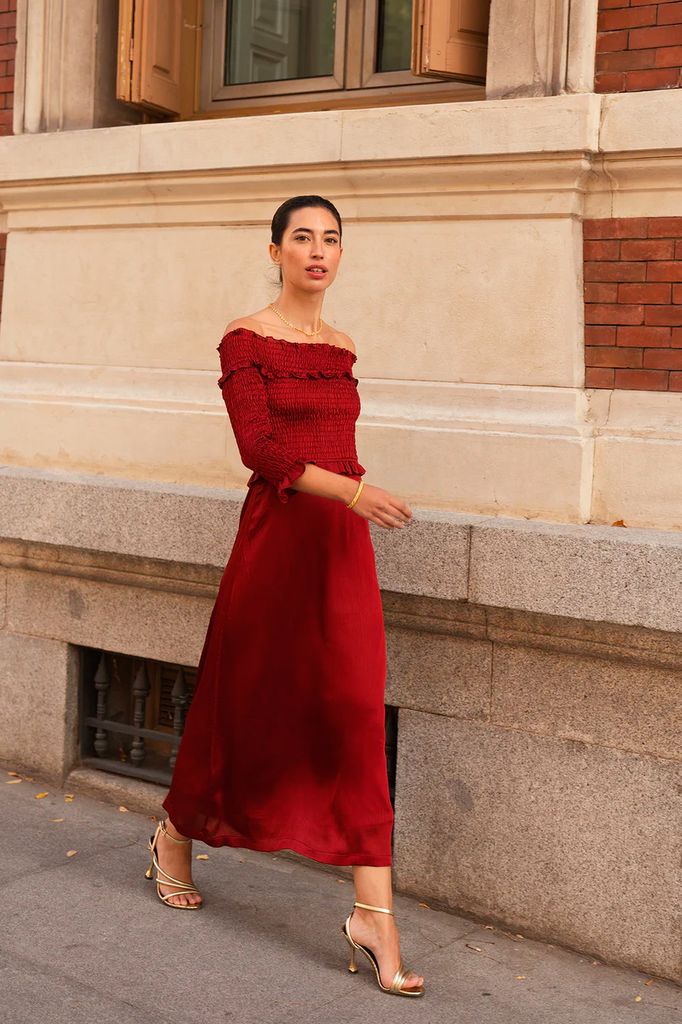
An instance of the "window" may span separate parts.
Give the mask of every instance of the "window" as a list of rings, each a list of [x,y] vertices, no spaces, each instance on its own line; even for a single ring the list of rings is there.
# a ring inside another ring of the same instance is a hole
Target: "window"
[[[484,97],[490,0],[120,0],[117,97],[162,116],[185,119],[246,113],[335,108]]]

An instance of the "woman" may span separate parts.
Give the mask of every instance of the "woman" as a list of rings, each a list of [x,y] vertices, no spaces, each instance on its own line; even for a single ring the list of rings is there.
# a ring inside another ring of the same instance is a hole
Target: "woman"
[[[340,214],[331,202],[316,195],[292,197],[280,206],[272,219],[270,257],[280,268],[281,291],[275,303],[228,324],[220,344],[221,389],[243,463],[252,469],[234,543],[212,613],[170,788],[163,805],[169,816],[150,840],[150,879],[155,866],[157,894],[167,905],[198,910],[203,901],[191,878],[191,840],[267,851],[290,849],[323,863],[352,864],[356,899],[342,930],[351,948],[350,971],[356,971],[356,948],[369,958],[382,991],[411,996],[423,995],[422,977],[403,967],[392,909],[391,840],[393,822],[385,760],[384,703],[386,656],[382,609],[368,520],[387,529],[403,528],[413,516],[406,502],[363,480],[355,445],[355,424],[361,409],[353,367],[357,357],[351,338],[320,320],[324,294],[336,277],[342,253]]]

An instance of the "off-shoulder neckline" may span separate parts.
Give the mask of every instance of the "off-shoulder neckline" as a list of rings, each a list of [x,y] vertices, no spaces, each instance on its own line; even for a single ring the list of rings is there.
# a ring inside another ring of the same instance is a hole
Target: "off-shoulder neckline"
[[[298,348],[306,347],[315,348],[327,348],[349,353],[354,361],[357,359],[357,354],[347,347],[325,342],[301,342],[278,338],[271,336],[262,335],[252,329],[244,327],[239,327],[225,333],[222,340],[229,334],[241,331],[251,334],[255,337],[265,341],[273,341],[281,344]]]

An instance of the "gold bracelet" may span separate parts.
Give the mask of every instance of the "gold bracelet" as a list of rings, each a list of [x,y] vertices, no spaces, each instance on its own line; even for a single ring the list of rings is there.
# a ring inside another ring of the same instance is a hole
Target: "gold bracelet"
[[[357,490],[351,502],[346,505],[346,508],[352,509],[358,500],[362,491],[365,482],[361,479]]]

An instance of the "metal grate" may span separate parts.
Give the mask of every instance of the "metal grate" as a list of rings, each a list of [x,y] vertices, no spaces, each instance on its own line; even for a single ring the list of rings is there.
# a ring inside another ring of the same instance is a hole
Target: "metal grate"
[[[80,694],[80,744],[82,764],[118,774],[170,785],[178,747],[196,684],[197,674],[196,668],[81,647]],[[386,759],[391,803],[395,801],[398,707],[385,706]]]

